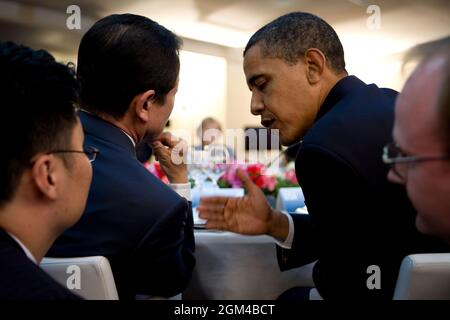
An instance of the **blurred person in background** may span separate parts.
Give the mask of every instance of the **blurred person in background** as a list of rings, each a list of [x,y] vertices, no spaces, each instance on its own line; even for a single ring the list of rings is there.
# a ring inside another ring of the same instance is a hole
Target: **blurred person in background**
[[[217,147],[217,149],[221,149],[228,153],[227,156],[230,158],[234,158],[234,152],[232,148],[224,144],[224,136],[222,127],[219,121],[212,117],[208,117],[203,119],[201,123],[196,130],[197,136],[201,144],[194,146],[194,150],[198,151],[203,150],[207,150],[212,147]]]

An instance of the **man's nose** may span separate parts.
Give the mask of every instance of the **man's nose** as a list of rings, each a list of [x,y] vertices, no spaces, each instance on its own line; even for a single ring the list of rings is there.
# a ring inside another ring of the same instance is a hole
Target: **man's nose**
[[[264,105],[262,100],[259,94],[255,93],[252,93],[251,104],[251,113],[254,115],[260,115],[264,109]]]

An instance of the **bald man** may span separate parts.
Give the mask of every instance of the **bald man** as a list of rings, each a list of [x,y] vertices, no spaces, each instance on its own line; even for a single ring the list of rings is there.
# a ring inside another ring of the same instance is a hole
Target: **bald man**
[[[448,90],[450,83],[450,51],[447,49],[424,60],[413,73],[406,83],[396,102],[395,123],[393,131],[394,143],[385,148],[384,160],[392,166],[388,176],[390,181],[404,185],[411,200],[417,211],[416,226],[421,233],[438,236],[450,244],[450,102]]]

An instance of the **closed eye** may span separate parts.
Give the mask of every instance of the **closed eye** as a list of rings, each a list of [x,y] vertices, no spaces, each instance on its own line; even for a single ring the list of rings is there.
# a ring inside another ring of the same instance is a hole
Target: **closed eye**
[[[257,89],[261,91],[266,87],[267,81],[266,81],[262,79],[258,79],[254,84]]]
[[[250,91],[254,91],[252,89],[256,88],[258,90],[263,90],[265,87],[267,83],[267,81],[265,77],[261,75],[256,75],[252,77],[251,77],[248,82]]]

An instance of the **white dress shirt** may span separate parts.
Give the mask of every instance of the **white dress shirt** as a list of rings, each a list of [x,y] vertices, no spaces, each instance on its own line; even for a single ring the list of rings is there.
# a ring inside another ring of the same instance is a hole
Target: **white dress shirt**
[[[275,240],[276,244],[285,249],[291,249],[294,236],[294,232],[295,232],[293,220],[291,216],[291,215],[284,211],[281,212],[286,215],[288,219],[289,225],[289,230],[288,235],[284,242],[282,242],[275,238],[272,238]]]
[[[192,201],[190,183],[184,183],[182,184],[169,184],[170,187],[182,197],[189,201]]]
[[[134,140],[128,133],[123,130],[119,128],[131,141],[133,145],[133,147],[136,147],[136,144]]]

